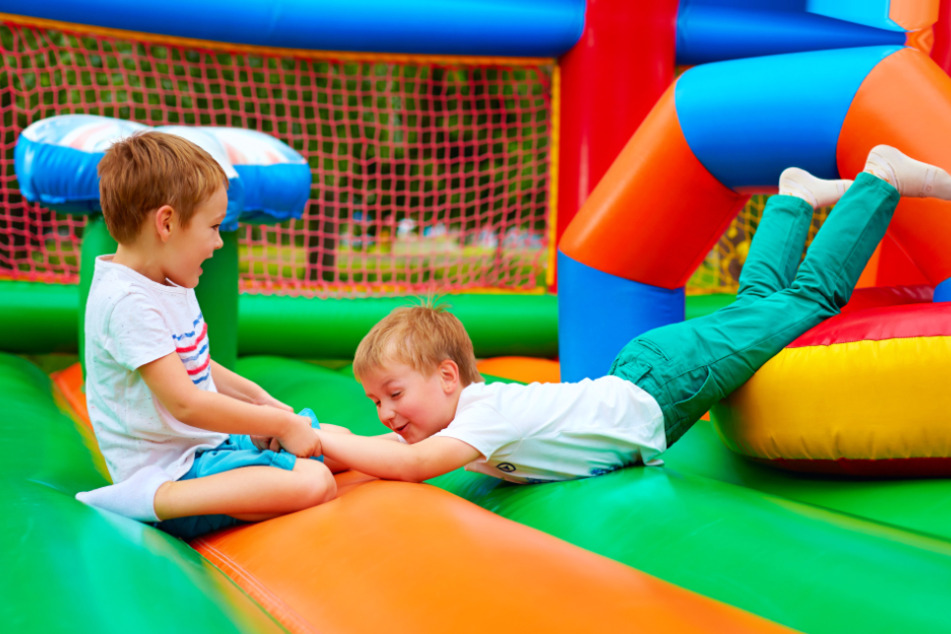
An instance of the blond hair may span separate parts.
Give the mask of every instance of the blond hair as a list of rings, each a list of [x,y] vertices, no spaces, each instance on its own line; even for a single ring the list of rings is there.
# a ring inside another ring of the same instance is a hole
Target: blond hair
[[[171,206],[177,213],[183,227],[187,226],[197,206],[212,196],[220,186],[228,187],[227,176],[215,159],[199,146],[181,137],[156,131],[135,134],[112,145],[106,152],[98,167],[100,179],[100,200],[107,229],[117,242],[127,244],[135,240],[148,213],[165,205]]]
[[[397,308],[375,325],[360,343],[355,354],[353,370],[358,381],[369,372],[382,367],[393,361],[403,363],[424,374],[429,374],[435,371],[444,360],[451,360],[459,367],[460,379],[463,386],[484,381],[477,369],[472,342],[462,323],[442,306],[418,305]]]

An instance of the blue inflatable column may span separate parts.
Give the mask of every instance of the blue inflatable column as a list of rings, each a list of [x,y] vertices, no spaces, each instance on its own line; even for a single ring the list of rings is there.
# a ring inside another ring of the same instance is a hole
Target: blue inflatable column
[[[616,355],[629,340],[651,329],[684,320],[685,289],[666,289],[643,284],[599,271],[559,252],[558,259],[559,281],[558,311],[559,317],[559,351],[562,381],[574,381],[606,375]]]
[[[935,286],[933,297],[933,302],[946,302],[951,301],[951,278],[949,278]]]

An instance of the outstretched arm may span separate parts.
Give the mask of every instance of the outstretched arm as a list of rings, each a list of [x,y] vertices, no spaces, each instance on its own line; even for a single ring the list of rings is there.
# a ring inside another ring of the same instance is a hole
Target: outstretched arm
[[[470,445],[460,440],[446,437],[431,437],[414,444],[406,444],[383,437],[369,437],[347,434],[321,432],[319,434],[323,452],[325,456],[366,474],[385,479],[419,482],[452,471],[480,457],[480,452]]]

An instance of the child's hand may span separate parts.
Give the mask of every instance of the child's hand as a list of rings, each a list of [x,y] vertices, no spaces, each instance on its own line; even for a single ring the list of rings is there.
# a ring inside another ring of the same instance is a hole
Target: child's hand
[[[316,455],[320,455],[320,441],[318,435],[311,427],[309,418],[292,414],[290,416],[293,420],[290,424],[287,431],[276,439],[279,443],[281,448],[299,457],[306,458]],[[272,441],[269,446],[273,449],[274,442]]]
[[[276,443],[277,449],[279,449],[280,445],[273,436],[250,435],[251,443],[259,450],[264,451],[272,448],[272,443]]]

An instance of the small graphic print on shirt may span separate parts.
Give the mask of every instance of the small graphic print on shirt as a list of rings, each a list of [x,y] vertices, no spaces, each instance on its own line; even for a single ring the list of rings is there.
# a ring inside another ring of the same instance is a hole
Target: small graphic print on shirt
[[[516,466],[511,463],[507,462],[503,462],[498,464],[496,468],[503,472],[510,473],[516,471]]]
[[[207,380],[210,376],[210,360],[207,332],[207,325],[204,321],[203,316],[200,312],[198,316],[193,322],[191,331],[172,335],[176,345],[176,350],[186,369],[193,383],[197,385]]]

